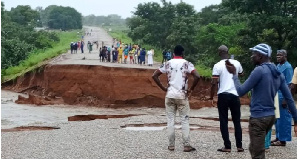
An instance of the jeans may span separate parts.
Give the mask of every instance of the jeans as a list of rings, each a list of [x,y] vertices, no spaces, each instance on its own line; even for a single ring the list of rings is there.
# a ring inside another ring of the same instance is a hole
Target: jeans
[[[167,129],[169,142],[169,146],[175,146],[175,126],[174,128],[175,123],[175,119],[177,110],[179,111],[179,115],[181,120],[182,129],[182,133],[183,145],[185,146],[189,146],[190,144],[189,145],[190,140],[189,135],[190,130],[189,125],[189,113],[190,109],[188,100],[186,99],[179,99],[169,98],[165,98],[166,113],[167,119]]]
[[[218,94],[218,103],[217,103],[219,115],[220,125],[220,129],[224,143],[225,148],[227,149],[231,149],[231,143],[229,138],[228,125],[228,108],[230,109],[235,130],[235,134],[236,144],[237,148],[242,148],[242,131],[240,121],[241,114],[240,109],[240,102],[239,97],[230,93],[220,93],[222,94]]]
[[[265,116],[267,117],[255,118],[250,118],[249,121],[249,128],[250,142],[249,149],[252,159],[264,159],[265,157],[265,137],[268,132],[272,127],[275,121],[275,116]]]

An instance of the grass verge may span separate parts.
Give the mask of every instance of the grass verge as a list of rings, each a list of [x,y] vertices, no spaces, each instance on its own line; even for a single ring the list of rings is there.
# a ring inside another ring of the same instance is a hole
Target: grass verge
[[[44,50],[37,50],[29,55],[27,59],[24,60],[17,66],[10,67],[1,71],[1,78],[2,76],[1,82],[3,82],[14,79],[19,76],[23,75],[27,72],[35,69],[41,66],[48,60],[68,51],[70,43],[71,42],[80,40],[80,35],[77,34],[77,32],[81,32],[81,30],[72,30],[74,31],[64,32],[58,32],[58,35],[60,39],[60,41],[55,44],[53,48],[49,48]]]

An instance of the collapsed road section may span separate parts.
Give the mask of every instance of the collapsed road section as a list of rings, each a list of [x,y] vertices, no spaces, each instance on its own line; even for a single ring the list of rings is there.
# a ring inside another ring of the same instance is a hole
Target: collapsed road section
[[[38,105],[57,104],[82,105],[101,107],[148,107],[164,107],[164,102],[165,92],[159,89],[151,77],[155,69],[131,68],[113,67],[97,65],[56,65],[48,64],[37,70],[29,72],[15,80],[7,82],[2,84],[2,88],[15,91],[16,92],[29,94],[29,98],[20,96],[16,102],[20,104],[34,104]],[[212,107],[212,103],[208,99],[210,91],[210,80],[201,78],[190,100],[190,106],[195,109],[203,107]],[[241,104],[249,104],[249,99],[247,98],[241,98]],[[167,84],[167,80],[166,76],[161,76],[161,80],[165,86]]]

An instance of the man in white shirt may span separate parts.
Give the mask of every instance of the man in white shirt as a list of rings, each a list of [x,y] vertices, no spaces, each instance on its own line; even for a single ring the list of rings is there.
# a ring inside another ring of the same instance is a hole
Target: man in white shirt
[[[231,152],[231,143],[229,138],[228,125],[228,108],[230,109],[235,130],[235,135],[237,150],[239,152],[243,152],[244,150],[242,147],[242,131],[240,121],[241,114],[240,109],[240,103],[239,96],[235,88],[234,83],[232,79],[233,75],[227,71],[226,66],[226,61],[228,61],[236,67],[237,73],[242,74],[243,70],[241,65],[239,61],[233,59],[229,59],[228,49],[225,45],[221,45],[218,50],[219,55],[222,60],[215,64],[213,68],[212,78],[211,95],[210,99],[214,100],[213,99],[216,89],[218,81],[219,79],[218,100],[217,104],[219,115],[220,125],[220,129],[224,143],[224,147],[216,151],[223,152]]]
[[[156,83],[162,90],[167,92],[166,95],[165,101],[167,120],[169,144],[168,149],[173,152],[175,148],[175,121],[176,111],[178,110],[181,121],[182,129],[182,135],[184,148],[184,152],[189,152],[197,150],[190,145],[189,130],[190,132],[189,123],[189,113],[190,109],[188,99],[194,89],[199,81],[200,77],[193,64],[184,59],[183,60],[183,55],[184,49],[181,45],[177,45],[174,50],[174,58],[163,64],[159,69],[155,71],[152,77]],[[159,77],[162,73],[166,73],[168,77],[168,87],[164,87],[160,82]],[[188,90],[188,74],[193,74],[194,80],[191,88]]]

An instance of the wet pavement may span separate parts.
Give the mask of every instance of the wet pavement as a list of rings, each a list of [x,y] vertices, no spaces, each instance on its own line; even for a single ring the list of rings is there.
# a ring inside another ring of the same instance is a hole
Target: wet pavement
[[[167,151],[167,138],[165,108],[150,108],[146,107],[134,108],[128,107],[112,109],[113,108],[98,108],[77,106],[55,105],[46,106],[25,105],[15,104],[14,101],[19,94],[13,92],[2,90],[1,93],[1,148],[1,158],[25,158],[29,159],[33,158],[64,159],[72,158],[83,159],[110,159],[117,158],[121,159],[134,158],[147,158],[192,159],[207,158],[234,159],[251,158],[247,148],[249,143],[248,126],[248,122],[241,122],[243,133],[243,144],[245,149],[245,153],[237,153],[235,147],[233,121],[229,121],[229,129],[233,150],[231,153],[219,153],[215,150],[222,147],[222,138],[219,129],[219,125],[217,108],[213,108],[191,109],[190,113],[191,143],[197,150],[196,152],[188,153],[183,152],[181,133],[180,118],[176,116],[176,147],[174,152]],[[266,153],[266,158],[297,158],[297,138],[293,137],[293,141],[287,143],[287,147],[271,147],[270,152]],[[242,106],[242,118],[247,119],[249,116],[249,110],[246,106]]]
[[[19,94],[25,97],[29,97],[27,95],[13,92],[5,90],[1,90],[1,128],[4,129],[18,127],[23,126],[40,125],[44,124],[64,122],[73,121],[89,121],[97,119],[105,119],[122,118],[135,116],[140,115],[158,115],[166,118],[165,113],[163,108],[146,108],[148,107],[134,108],[128,107],[115,109],[109,108],[83,107],[79,105],[74,106],[70,105],[46,105],[42,106],[23,104],[18,104],[14,103]],[[211,120],[218,123],[218,112],[217,108],[202,108],[200,109],[191,109],[190,116],[191,119],[204,119]],[[249,117],[249,109],[245,106],[243,106],[242,111],[242,119],[247,120]],[[229,112],[229,119],[230,117],[230,110]]]

